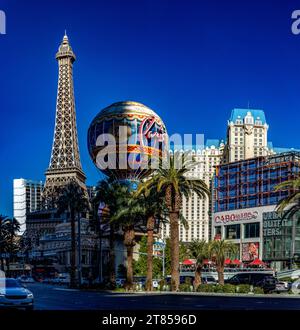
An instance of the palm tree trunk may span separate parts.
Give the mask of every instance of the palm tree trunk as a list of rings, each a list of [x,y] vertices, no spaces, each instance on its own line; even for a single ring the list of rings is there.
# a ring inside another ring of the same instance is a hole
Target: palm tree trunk
[[[75,286],[76,288],[76,239],[75,220],[75,214],[74,210],[72,210],[70,211],[71,231],[71,254],[70,281],[70,287],[74,288]]]
[[[197,289],[202,282],[201,277],[201,267],[198,263],[196,266],[195,276],[194,285],[194,290],[197,291]]]
[[[133,286],[133,246],[127,246],[127,286],[128,290],[132,290]]]
[[[147,220],[147,270],[146,287],[146,291],[152,291],[153,287],[153,245],[154,239],[153,234],[155,222],[155,218],[153,216],[149,216]]]
[[[124,245],[126,246],[127,250],[127,273],[126,286],[128,290],[132,290],[133,286],[133,250],[135,243],[134,239],[135,239],[134,225],[129,225],[124,228]]]
[[[217,266],[218,280],[218,281],[220,285],[224,285],[224,266]]]
[[[110,248],[109,257],[110,255],[109,262],[109,281],[112,287],[115,287],[116,276],[115,271],[115,249],[114,245],[115,239],[115,227],[112,223],[110,226],[110,231],[109,242]]]
[[[10,260],[8,257],[6,260],[6,275],[7,277],[11,277],[10,270]]]
[[[4,271],[4,260],[1,255],[1,270]],[[2,254],[2,250],[1,249],[0,254]]]
[[[174,291],[178,291],[179,287],[179,227],[178,223],[179,219],[179,212],[170,212],[169,217],[170,215],[170,235],[171,243],[170,241],[171,247],[171,290]]]

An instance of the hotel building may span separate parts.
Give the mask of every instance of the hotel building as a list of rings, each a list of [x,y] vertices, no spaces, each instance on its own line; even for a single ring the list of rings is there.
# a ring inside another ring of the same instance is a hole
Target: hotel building
[[[42,195],[43,185],[42,181],[35,181],[23,179],[13,179],[13,216],[17,219],[21,226],[20,230],[21,234],[26,230],[26,221],[28,213],[38,211],[41,209]]]

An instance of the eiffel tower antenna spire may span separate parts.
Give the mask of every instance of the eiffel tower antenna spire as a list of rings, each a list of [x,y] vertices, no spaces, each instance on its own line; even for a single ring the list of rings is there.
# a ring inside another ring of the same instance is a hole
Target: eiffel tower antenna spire
[[[56,111],[55,126],[52,149],[50,163],[48,169],[45,174],[46,180],[43,194],[46,199],[52,192],[56,188],[72,181],[76,181],[82,188],[86,190],[85,182],[86,178],[81,165],[79,150],[76,120],[75,103],[73,81],[73,63],[77,59],[70,45],[66,32],[56,54],[59,69],[58,88],[56,107]]]

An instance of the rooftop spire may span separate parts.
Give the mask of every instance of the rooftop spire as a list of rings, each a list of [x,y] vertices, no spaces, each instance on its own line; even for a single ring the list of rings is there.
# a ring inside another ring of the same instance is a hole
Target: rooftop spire
[[[70,45],[69,40],[67,34],[65,29],[65,31],[64,36],[62,41],[60,45],[57,53],[56,56],[57,60],[58,58],[67,57],[71,57],[73,63],[75,60],[75,55],[72,50],[72,48]]]

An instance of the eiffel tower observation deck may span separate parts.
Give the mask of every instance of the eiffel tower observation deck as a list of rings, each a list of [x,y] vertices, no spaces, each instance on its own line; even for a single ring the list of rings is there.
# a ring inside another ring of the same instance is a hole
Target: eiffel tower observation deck
[[[76,181],[86,191],[86,184],[85,186],[86,177],[82,169],[80,158],[76,120],[75,104],[73,80],[73,64],[76,58],[74,53],[70,45],[66,32],[56,54],[56,58],[58,62],[59,70],[58,87],[56,107],[56,112],[54,136],[53,141],[51,157],[49,167],[46,172],[46,180],[43,193],[44,200],[48,199],[58,187],[65,185],[71,181]]]

